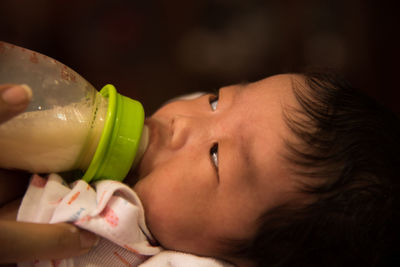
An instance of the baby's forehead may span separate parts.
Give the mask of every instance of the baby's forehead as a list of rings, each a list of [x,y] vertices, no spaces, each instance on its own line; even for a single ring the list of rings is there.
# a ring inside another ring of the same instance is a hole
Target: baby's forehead
[[[240,160],[247,164],[232,164],[231,168],[236,169],[243,179],[249,181],[254,182],[254,186],[251,197],[255,197],[265,202],[265,207],[269,207],[286,199],[286,195],[296,191],[294,190],[295,184],[289,179],[287,179],[288,175],[282,155],[285,148],[285,140],[290,136],[290,132],[284,120],[284,106],[296,106],[297,102],[293,92],[293,78],[298,79],[297,76],[287,75],[277,75],[259,81],[234,88],[229,86],[227,89],[240,90],[235,100],[235,109],[238,108],[237,117],[231,118],[235,121],[238,117],[235,134],[244,136],[238,143],[243,147]],[[223,160],[224,154],[221,154],[221,161]],[[241,165],[243,170],[237,170]],[[263,205],[260,201],[259,205]]]
[[[307,87],[306,84],[305,79],[302,75],[298,74],[280,74],[264,78],[264,79],[249,83],[244,83],[238,84],[237,88],[242,89],[244,94],[248,93],[250,91],[256,91],[260,95],[270,95],[271,97],[278,96],[282,102],[286,98],[291,101],[293,98],[294,89],[299,90],[303,90]]]

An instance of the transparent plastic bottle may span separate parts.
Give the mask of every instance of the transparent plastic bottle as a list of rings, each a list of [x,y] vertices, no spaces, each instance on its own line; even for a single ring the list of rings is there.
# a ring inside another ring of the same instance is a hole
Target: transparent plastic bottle
[[[0,41],[0,84],[24,84],[30,87],[33,93],[33,98],[27,110],[18,116],[0,125],[0,168],[20,169],[35,173],[67,172],[73,170],[81,170],[83,174],[81,178],[87,181],[105,179],[123,180],[132,166],[137,162],[146,149],[148,137],[147,129],[144,125],[144,111],[142,105],[137,101],[118,94],[113,85],[107,85],[99,92],[83,78],[78,74],[63,64],[51,58],[36,52]]]

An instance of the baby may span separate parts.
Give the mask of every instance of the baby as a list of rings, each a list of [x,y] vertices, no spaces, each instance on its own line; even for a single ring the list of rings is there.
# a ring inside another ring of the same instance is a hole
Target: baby
[[[252,83],[222,87],[217,94],[205,94],[189,100],[178,100],[166,104],[145,121],[151,131],[149,146],[135,172],[135,180],[128,177],[143,206],[147,227],[160,246],[166,249],[220,259],[238,266],[368,266],[381,264],[392,243],[390,239],[396,237],[399,184],[398,176],[400,164],[398,155],[400,130],[398,119],[331,74],[308,73],[277,75]]]
[[[391,247],[388,238],[398,233],[390,232],[397,219],[399,187],[399,149],[400,124],[397,118],[351,88],[334,75],[311,73],[303,75],[278,75],[253,83],[223,87],[217,94],[205,95],[192,100],[172,102],[162,107],[147,120],[151,134],[149,147],[138,169],[140,180],[134,187],[144,206],[147,224],[154,237],[165,248],[224,259],[239,266],[254,264],[261,266],[368,266],[380,263],[381,255]]]

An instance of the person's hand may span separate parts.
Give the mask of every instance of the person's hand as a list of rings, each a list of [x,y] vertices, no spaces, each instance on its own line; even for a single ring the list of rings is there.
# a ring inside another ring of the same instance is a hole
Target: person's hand
[[[86,253],[98,242],[98,237],[91,233],[80,229],[70,224],[65,223],[55,224],[43,224],[16,222],[16,212],[19,205],[19,201],[12,201],[23,195],[26,188],[29,177],[27,173],[6,170],[0,169],[0,263],[12,263],[40,259],[55,259],[66,258]],[[31,90],[27,87],[14,85],[0,85],[0,124],[24,111],[29,104],[32,94]]]

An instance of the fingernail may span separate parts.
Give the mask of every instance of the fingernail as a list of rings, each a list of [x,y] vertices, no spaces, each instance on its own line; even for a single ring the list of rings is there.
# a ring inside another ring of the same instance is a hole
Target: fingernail
[[[17,105],[25,103],[29,101],[32,97],[32,91],[30,87],[24,84],[25,85],[14,86],[7,89],[1,94],[1,97],[4,102],[10,105]]]
[[[83,230],[81,230],[80,233],[80,240],[81,248],[85,249],[94,247],[98,245],[100,238],[100,237],[90,232]]]

